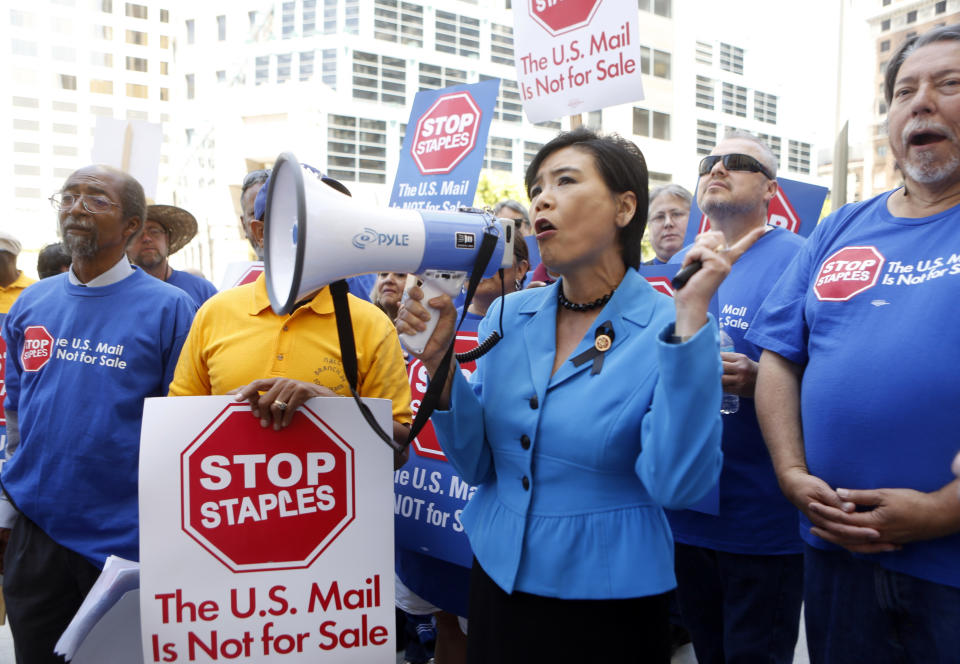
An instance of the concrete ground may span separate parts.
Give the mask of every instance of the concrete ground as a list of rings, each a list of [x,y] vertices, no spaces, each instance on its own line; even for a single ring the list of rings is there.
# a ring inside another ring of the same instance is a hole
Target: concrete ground
[[[12,637],[8,622],[5,622],[0,628],[0,664],[15,664],[15,657]]]

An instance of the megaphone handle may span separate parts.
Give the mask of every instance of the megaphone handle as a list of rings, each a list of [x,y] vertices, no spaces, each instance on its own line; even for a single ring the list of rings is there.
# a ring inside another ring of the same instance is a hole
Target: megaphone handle
[[[413,275],[423,293],[422,305],[432,314],[430,320],[426,322],[426,329],[414,335],[400,334],[403,345],[418,355],[423,351],[438,322],[438,311],[427,304],[433,298],[443,294],[446,294],[455,299],[462,289],[467,273],[461,272],[427,270],[423,274]],[[404,300],[409,299],[405,288],[404,295]]]

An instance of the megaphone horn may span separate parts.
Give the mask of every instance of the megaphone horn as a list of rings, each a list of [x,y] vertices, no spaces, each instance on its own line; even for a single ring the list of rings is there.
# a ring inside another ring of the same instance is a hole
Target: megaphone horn
[[[513,223],[502,224],[483,211],[446,212],[429,210],[375,207],[362,203],[327,184],[319,174],[301,166],[292,153],[282,153],[276,161],[269,181],[264,222],[266,284],[272,308],[279,315],[289,314],[296,304],[324,286],[346,277],[381,271],[423,274],[429,271],[471,272],[484,233],[498,235],[497,247],[484,272],[484,277],[492,276],[499,268],[513,265]]]

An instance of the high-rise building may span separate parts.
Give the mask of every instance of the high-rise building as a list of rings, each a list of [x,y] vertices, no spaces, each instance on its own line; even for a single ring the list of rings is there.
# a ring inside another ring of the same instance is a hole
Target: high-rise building
[[[863,154],[864,158],[863,199],[898,186],[902,181],[890,152],[886,127],[887,104],[884,93],[884,72],[890,58],[906,39],[935,27],[960,22],[960,0],[873,0],[874,10],[868,17],[871,33],[876,49],[874,76],[876,93],[872,109],[872,119]]]
[[[168,124],[172,80],[173,40],[169,3],[148,2],[138,3],[115,0],[40,0],[29,3],[8,3],[0,16],[0,39],[9,58],[3,69],[5,97],[0,100],[9,143],[5,145],[7,157],[0,166],[9,205],[3,224],[20,237],[28,253],[57,238],[56,215],[46,198],[58,190],[67,175],[89,161],[97,116]],[[166,166],[170,155],[168,136],[161,151],[161,170]],[[24,269],[33,270],[28,260],[22,260]]]
[[[97,115],[162,122],[164,139],[157,202],[179,204],[194,213],[201,225],[197,239],[174,257],[175,265],[198,267],[217,282],[228,263],[250,255],[239,229],[239,184],[247,171],[270,165],[284,150],[342,180],[359,198],[387,204],[413,97],[418,91],[495,78],[502,80],[484,159],[485,174],[494,181],[521,184],[526,165],[542,144],[571,123],[567,117],[533,126],[524,118],[514,65],[513,12],[523,5],[517,0],[214,0],[203,2],[140,0],[143,4],[106,0],[39,0],[29,9],[11,9],[6,23],[13,55],[9,104],[14,111],[13,157],[7,167],[19,218],[42,230],[23,239],[32,249],[55,236],[54,216],[45,200],[70,170],[89,161],[93,128]],[[583,124],[632,138],[645,153],[652,186],[671,181],[695,187],[697,162],[730,128],[747,129],[767,139],[778,156],[783,176],[811,181],[812,132],[803,94],[778,76],[765,52],[752,45],[751,33],[717,34],[699,18],[696,4],[671,0],[637,0],[644,100],[582,114]]]

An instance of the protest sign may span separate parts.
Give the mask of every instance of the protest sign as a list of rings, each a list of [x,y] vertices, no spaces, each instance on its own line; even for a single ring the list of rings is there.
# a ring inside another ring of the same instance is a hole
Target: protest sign
[[[229,263],[224,274],[219,290],[224,290],[256,281],[256,280],[264,271],[264,265],[263,261],[238,261]]]
[[[211,662],[240,658],[248,662],[388,662],[394,657],[393,532],[390,510],[392,454],[372,431],[350,399],[317,397],[298,409],[290,426],[280,431],[261,427],[248,406],[229,397],[181,397],[146,399],[141,442],[140,477],[141,608],[144,661],[149,662]],[[389,400],[365,399],[382,427],[390,427],[391,411]]]
[[[633,101],[643,99],[641,50],[638,38],[638,9],[634,0],[523,0],[514,5],[515,65],[525,113],[530,121],[535,123]]]
[[[162,133],[161,124],[132,120],[120,120],[99,116],[96,121],[91,159],[93,163],[110,165],[132,175],[143,187],[145,195],[148,199],[154,200],[157,194],[158,174],[161,153]]]
[[[432,423],[428,422],[412,444],[408,462],[394,473],[396,544],[405,549],[439,558],[469,568],[472,560],[472,552],[460,521],[460,514],[476,488],[462,480],[447,460],[438,442]],[[409,363],[408,372],[412,397],[412,408],[415,414],[426,392],[429,377],[426,369],[419,360],[415,359]],[[454,345],[455,352],[460,353],[473,349],[478,345],[476,327],[480,317],[468,317],[464,322],[465,329],[458,331]],[[476,361],[458,363],[467,378],[476,368]]]
[[[414,99],[390,200],[390,207],[455,211],[461,206],[472,207],[486,146],[489,128],[499,87],[499,78],[474,84],[453,86],[445,89],[418,92]]]

